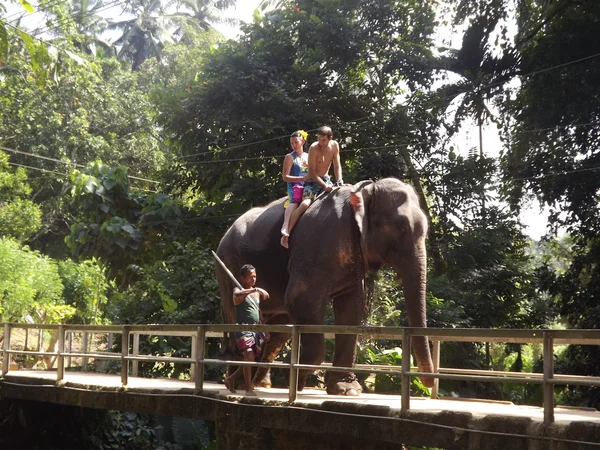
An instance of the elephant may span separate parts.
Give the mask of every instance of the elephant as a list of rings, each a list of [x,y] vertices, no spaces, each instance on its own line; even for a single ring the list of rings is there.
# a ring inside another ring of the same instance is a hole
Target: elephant
[[[299,220],[290,237],[288,250],[280,245],[280,230],[283,222],[285,197],[262,207],[252,208],[236,220],[220,241],[216,254],[235,275],[243,264],[251,264],[257,269],[257,285],[269,292],[270,298],[260,305],[267,324],[324,324],[327,303],[332,300],[335,325],[361,325],[365,318],[364,280],[366,272],[376,272],[382,266],[391,266],[402,281],[405,296],[409,327],[426,327],[426,250],[427,218],[420,208],[417,195],[412,187],[394,178],[386,178],[376,181],[363,181],[353,185],[344,185],[318,197]],[[301,334],[300,364],[321,365],[325,356],[324,336],[320,334]],[[328,372],[327,393],[333,395],[360,395],[362,387],[350,369],[346,372]],[[355,362],[357,335],[336,335],[333,365],[351,368]],[[235,312],[232,300],[233,281],[217,263],[216,268],[222,303],[222,315],[225,323],[235,323]],[[433,373],[433,365],[427,336],[411,339],[420,372]],[[290,338],[289,334],[272,333],[262,353],[262,360],[272,362],[284,343]],[[253,382],[260,384],[268,375],[268,369],[258,368]],[[300,371],[298,389],[303,390],[306,376],[312,371]],[[433,378],[424,378],[423,383],[432,387]],[[229,345],[234,346],[233,340],[229,339]]]

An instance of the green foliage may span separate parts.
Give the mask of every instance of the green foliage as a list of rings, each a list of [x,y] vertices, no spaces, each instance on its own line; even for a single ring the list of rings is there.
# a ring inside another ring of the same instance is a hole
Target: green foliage
[[[197,239],[184,244],[174,243],[173,249],[164,259],[144,268],[138,268],[139,280],[121,295],[121,301],[112,313],[115,320],[133,323],[214,323],[219,321],[220,313],[220,297],[217,283],[214,274],[214,262],[210,251],[201,240]]]
[[[93,259],[76,263],[71,260],[60,261],[58,265],[59,273],[64,287],[63,292],[63,296],[65,303],[71,305],[77,309],[72,319],[74,323],[91,324],[98,324],[103,322],[104,316],[104,311],[108,300],[107,296],[107,292],[111,284],[107,281],[106,270],[97,260]]]
[[[325,123],[333,126],[335,134],[343,143],[347,140],[354,148],[392,145],[408,137],[406,108],[393,108],[393,101],[407,82],[412,87],[425,86],[431,81],[426,62],[429,55],[430,37],[433,31],[433,13],[428,5],[406,0],[401,2],[383,1],[343,2],[299,2],[297,10],[284,3],[275,11],[255,17],[255,23],[244,28],[245,33],[240,42],[226,41],[207,56],[205,65],[190,85],[184,100],[185,107],[174,114],[166,125],[175,131],[184,157],[177,168],[178,178],[172,184],[181,192],[193,191],[209,207],[218,206],[219,213],[238,214],[252,204],[261,204],[278,197],[283,190],[280,182],[281,158],[289,146],[286,137],[295,128],[314,129]],[[350,167],[353,159],[362,159],[345,153],[342,161]],[[374,117],[373,121],[355,120],[370,115]],[[355,173],[362,174],[366,171],[356,164]],[[401,175],[401,163],[398,167],[394,174]],[[392,147],[389,155],[398,155]],[[229,149],[236,148],[234,158]]]
[[[75,171],[72,176],[71,207],[77,221],[71,225],[71,232],[65,241],[76,257],[97,257],[111,268],[110,276],[119,278],[119,285],[126,286],[135,274],[131,266],[157,260],[168,248],[174,235],[174,231],[180,219],[179,209],[170,198],[162,194],[153,194],[144,196],[130,192],[127,174],[124,168],[111,168],[96,162],[83,172]]]
[[[69,318],[75,312],[62,303],[61,295],[63,287],[59,276],[56,262],[38,252],[34,251],[9,238],[0,238],[0,291],[3,295],[0,299],[0,322],[21,321],[26,314],[38,317],[47,323],[52,323]]]
[[[400,369],[402,365],[402,349],[397,347],[390,349],[381,349],[376,345],[372,344],[368,346],[361,347],[357,357],[357,362],[364,364],[397,366]],[[401,389],[401,374],[394,374],[376,373],[373,381],[370,379],[365,380],[365,384],[370,391],[377,393],[399,393]],[[418,378],[413,377],[411,380],[411,395],[418,396],[430,396],[430,391],[421,382]]]
[[[38,205],[29,199],[31,192],[31,188],[27,182],[27,176],[25,172],[22,168],[18,168],[14,171],[9,170],[8,157],[4,152],[0,152],[0,236],[10,236],[17,239],[22,242],[26,240],[39,230],[41,226],[42,211]]]

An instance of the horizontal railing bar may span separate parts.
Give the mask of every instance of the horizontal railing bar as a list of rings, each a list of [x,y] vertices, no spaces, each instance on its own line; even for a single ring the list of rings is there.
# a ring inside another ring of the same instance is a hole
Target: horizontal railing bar
[[[445,368],[438,368],[439,373],[459,374],[480,375],[487,375],[491,373],[500,377],[522,377],[524,376],[532,378],[543,378],[543,373],[529,372],[515,372],[501,371],[478,369],[467,369]]]
[[[154,362],[169,362],[178,363],[191,364],[196,362],[193,358],[173,357],[163,357],[153,356],[137,355],[135,356],[127,356],[123,357],[124,360],[129,361]]]
[[[236,365],[243,366],[245,365],[257,367],[289,368],[290,368],[290,363],[275,362],[267,363],[259,362],[241,361],[231,360],[209,359],[204,359],[197,361],[201,364],[218,365]]]
[[[65,357],[78,358],[85,358],[104,359],[108,359],[117,360],[121,359],[122,355],[121,354],[105,352],[99,353],[77,353],[62,353],[61,355]]]
[[[411,336],[426,336],[438,340],[452,340],[456,339],[483,340],[492,338],[497,339],[521,339],[538,341],[544,334],[550,334],[555,341],[564,339],[571,343],[575,340],[582,343],[600,343],[600,330],[591,329],[579,330],[535,330],[513,329],[447,328],[386,327],[372,326],[311,325],[296,325],[301,333],[358,334],[364,335],[393,337],[397,340],[401,340],[401,335],[404,329],[409,329]],[[254,331],[266,331],[290,333],[294,325],[247,325],[225,324],[202,324],[208,332],[227,332],[243,330]],[[201,324],[140,324],[136,325],[128,325],[131,333],[156,332],[179,332],[184,333],[196,331]],[[119,333],[123,330],[123,325],[98,325],[66,324],[62,327],[68,332]],[[36,329],[42,329],[53,330],[58,329],[59,324],[35,324],[8,322],[9,328]]]
[[[29,355],[52,356],[56,356],[60,354],[56,352],[33,351],[11,350],[10,350],[6,350],[6,353],[11,354]]]
[[[505,382],[509,379],[508,377],[494,376],[459,375],[457,374],[434,373],[414,372],[409,372],[412,377],[434,378],[456,380],[474,381],[491,382]],[[522,378],[510,378],[510,382],[519,382],[527,384],[543,384],[545,380],[541,379],[520,377]]]
[[[65,332],[74,333],[84,333],[84,332],[97,334],[116,333],[122,333],[123,329],[123,325],[92,325],[70,324],[65,324],[64,327]]]

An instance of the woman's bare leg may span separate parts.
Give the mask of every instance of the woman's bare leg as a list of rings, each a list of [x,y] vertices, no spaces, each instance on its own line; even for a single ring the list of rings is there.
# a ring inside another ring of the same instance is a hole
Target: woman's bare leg
[[[282,225],[281,232],[282,236],[281,241],[281,245],[286,248],[288,248],[289,229],[288,231],[290,219],[294,211],[297,209],[298,205],[297,203],[290,203],[286,209],[285,208],[283,227]]]
[[[308,208],[312,202],[312,200],[308,198],[305,198],[296,209],[292,215],[289,222],[288,233],[289,234],[291,233],[295,225],[302,215]]]

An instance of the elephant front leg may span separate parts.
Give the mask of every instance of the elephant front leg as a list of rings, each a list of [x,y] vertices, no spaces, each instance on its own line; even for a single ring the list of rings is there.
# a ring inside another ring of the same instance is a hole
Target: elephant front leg
[[[307,334],[301,334],[301,343],[300,364],[313,365],[319,365],[325,360],[325,353],[324,334]],[[298,391],[302,391],[305,386],[306,379],[310,374],[314,373],[314,370],[300,370],[298,378]]]
[[[333,300],[333,305],[336,325],[360,325],[362,315],[360,306],[363,304],[362,300],[364,296],[362,292],[357,290],[357,291],[337,297]],[[361,394],[362,388],[354,373],[350,371],[346,372],[332,372],[329,373],[327,385],[327,393],[331,395],[336,395],[357,396]],[[354,364],[356,356],[357,335],[340,335],[336,334],[335,343],[335,350],[333,364],[334,366],[347,367],[351,368]]]

